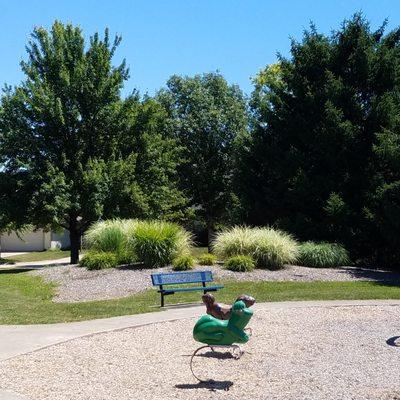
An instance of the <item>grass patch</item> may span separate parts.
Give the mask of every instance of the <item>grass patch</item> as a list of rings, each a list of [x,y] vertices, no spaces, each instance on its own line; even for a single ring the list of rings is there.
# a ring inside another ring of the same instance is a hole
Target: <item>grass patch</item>
[[[45,251],[35,252],[31,252],[14,256],[9,258],[9,257],[0,259],[0,263],[7,263],[12,264],[18,262],[31,262],[38,261],[53,260],[65,258],[70,256],[70,250],[47,250]]]
[[[11,271],[0,271],[0,324],[32,324],[76,321],[156,311],[160,302],[159,294],[153,289],[133,296],[113,300],[72,303],[53,303],[51,300],[55,292],[55,285],[45,282],[39,277],[17,270]],[[400,299],[400,286],[374,282],[246,282],[224,281],[225,288],[216,294],[219,302],[231,303],[239,294],[244,293],[252,295],[258,302],[300,300],[373,299]],[[200,301],[201,292],[177,294],[167,297],[168,304],[184,302]]]

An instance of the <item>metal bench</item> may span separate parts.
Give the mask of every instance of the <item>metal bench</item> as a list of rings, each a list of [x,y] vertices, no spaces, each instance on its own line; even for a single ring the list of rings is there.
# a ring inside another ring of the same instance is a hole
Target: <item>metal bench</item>
[[[221,285],[207,286],[205,284],[213,281],[212,271],[191,271],[189,272],[163,273],[151,274],[151,277],[153,286],[160,286],[158,291],[161,295],[161,307],[164,307],[164,296],[173,294],[177,292],[203,291],[205,293],[218,290],[224,287]],[[193,284],[194,283],[201,283],[203,286],[181,287],[171,287],[171,285]]]

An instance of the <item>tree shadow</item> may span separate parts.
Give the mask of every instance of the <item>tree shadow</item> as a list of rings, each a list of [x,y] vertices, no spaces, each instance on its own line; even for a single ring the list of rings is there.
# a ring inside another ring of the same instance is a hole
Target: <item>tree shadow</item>
[[[11,258],[1,258],[0,256],[0,265],[7,264],[5,265],[10,265],[15,264],[15,261]]]
[[[122,264],[117,267],[117,269],[122,270],[144,270],[151,269],[142,262],[136,262],[134,263],[126,264]]]
[[[212,380],[204,382],[199,382],[195,384],[179,384],[175,385],[176,388],[181,389],[206,389],[214,392],[220,390],[225,391],[229,391],[232,385],[233,387],[233,382],[231,381],[217,381]]]
[[[400,347],[400,336],[395,336],[386,340],[386,343],[390,346],[396,347]]]
[[[10,267],[10,269],[0,269],[0,275],[3,274],[17,274],[30,271],[34,269],[35,268],[30,269],[26,268],[21,269],[15,268]]]
[[[355,278],[362,279],[379,282],[383,282],[394,283],[398,285],[400,284],[400,272],[393,271],[387,270],[376,269],[357,267],[341,267],[339,272],[350,275]]]

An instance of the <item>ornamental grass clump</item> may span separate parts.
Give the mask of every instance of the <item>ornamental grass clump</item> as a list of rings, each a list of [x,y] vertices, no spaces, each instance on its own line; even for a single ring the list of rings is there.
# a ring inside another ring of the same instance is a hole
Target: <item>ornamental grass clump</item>
[[[218,234],[213,244],[214,251],[219,257],[226,258],[237,255],[246,255],[252,257],[257,268],[279,269],[283,268],[285,264],[293,263],[296,259],[298,252],[298,245],[292,236],[282,231],[271,228],[259,228],[235,227]]]
[[[201,255],[198,259],[198,261],[199,265],[206,266],[211,266],[216,264],[217,258],[215,255],[208,253]]]
[[[347,250],[341,245],[333,243],[316,243],[311,241],[303,243],[299,246],[299,254],[297,260],[299,265],[314,268],[334,268],[347,265],[351,263]]]
[[[290,264],[296,261],[298,253],[298,244],[290,234],[282,231],[269,228],[258,228],[253,230],[255,247],[252,253],[252,256],[256,263],[257,267],[270,269],[274,270],[283,268],[285,264]]]
[[[224,264],[224,267],[229,270],[236,272],[249,272],[253,270],[254,270],[255,266],[254,260],[249,256],[243,255],[236,255],[238,256],[233,256],[227,259]]]
[[[250,255],[254,248],[254,241],[253,243],[254,234],[253,229],[245,227],[233,227],[233,228],[226,230],[222,232],[218,233],[213,243],[213,252],[218,256],[222,258],[230,257],[236,255]]]
[[[84,246],[90,250],[96,252],[111,252],[115,254],[119,264],[127,264],[135,261],[136,257],[127,247],[128,238],[133,235],[138,224],[138,221],[133,219],[128,220],[114,219],[95,222],[86,232],[84,236]]]
[[[189,255],[192,243],[191,235],[185,230],[177,224],[161,221],[140,221],[137,226],[133,234],[128,241],[128,249],[137,256],[138,261],[143,262],[146,266],[151,268],[158,267],[162,267],[171,264],[173,259],[179,256],[185,255]]]
[[[115,268],[117,265],[117,257],[114,253],[110,252],[87,252],[84,256],[80,262],[79,261],[79,266],[83,267],[89,270],[98,270],[111,268]]]
[[[174,259],[172,263],[173,265],[173,270],[176,271],[183,271],[190,270],[193,268],[195,261],[193,257],[189,255],[183,255]]]

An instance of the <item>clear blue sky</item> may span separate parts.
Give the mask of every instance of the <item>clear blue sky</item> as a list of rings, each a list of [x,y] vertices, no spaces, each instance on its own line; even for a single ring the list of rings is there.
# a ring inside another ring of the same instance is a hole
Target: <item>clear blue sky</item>
[[[111,33],[122,34],[123,40],[115,60],[125,58],[130,68],[131,76],[124,90],[124,95],[135,89],[152,94],[163,85],[171,74],[189,75],[218,70],[231,82],[239,84],[246,93],[251,93],[250,77],[266,65],[275,61],[277,52],[288,55],[290,42],[288,37],[300,38],[303,30],[308,27],[310,20],[314,21],[320,31],[327,33],[339,27],[340,23],[357,11],[363,11],[374,27],[378,27],[385,18],[389,18],[390,29],[400,24],[400,2],[395,0],[211,0],[7,0],[0,0],[0,83],[18,84],[23,77],[18,64],[25,56],[25,46],[33,27],[39,25],[49,28],[55,19],[80,25],[87,37],[96,31],[103,32],[105,27],[109,27]]]

